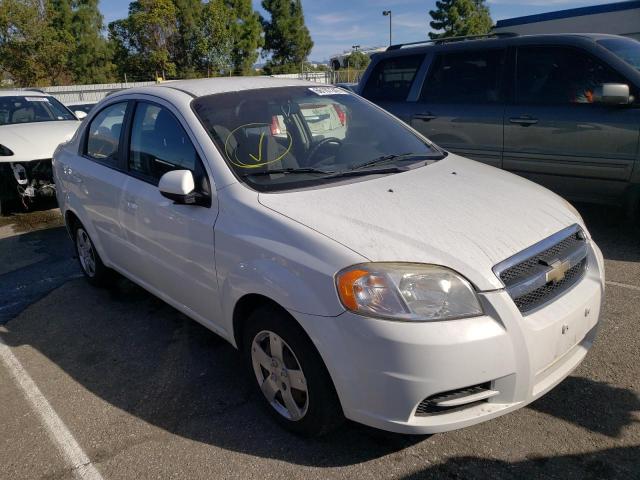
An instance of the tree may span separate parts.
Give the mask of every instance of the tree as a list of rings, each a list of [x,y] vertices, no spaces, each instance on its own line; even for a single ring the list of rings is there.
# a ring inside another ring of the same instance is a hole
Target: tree
[[[67,83],[69,79],[69,74],[67,70],[68,59],[72,49],[72,44],[66,36],[60,34],[52,25],[52,11],[50,3],[46,0],[2,0],[0,4],[0,69],[9,74],[19,86],[35,86]]]
[[[443,32],[429,32],[430,39],[434,39],[457,36],[480,35],[487,34],[491,29],[493,24],[488,6],[486,6],[484,0],[438,0],[436,3],[436,9],[429,12],[433,20],[429,24],[434,30]]]
[[[358,70],[363,70],[367,67],[370,62],[370,57],[366,54],[361,51],[355,51],[348,56],[349,67]]]
[[[109,36],[114,43],[115,61],[119,65],[121,74],[126,74],[134,79],[147,79],[153,76],[174,76],[176,72],[176,65],[173,60],[172,54],[177,28],[177,17],[175,5],[171,0],[141,0],[130,3],[128,18],[109,23]]]
[[[225,0],[225,4],[229,8],[232,21],[231,26],[231,33],[233,44],[231,59],[234,73],[239,75],[250,74],[253,70],[253,66],[258,57],[258,49],[263,46],[262,32],[262,28],[259,15],[254,11],[251,0]]]
[[[103,17],[98,8],[98,0],[75,0],[73,8],[71,26],[71,33],[75,46],[74,50],[69,60],[69,67],[73,75],[75,83],[85,84],[92,83],[106,83],[112,80],[115,68],[111,60],[113,53],[102,33],[104,29]]]
[[[226,74],[232,70],[232,60],[233,42],[231,26],[233,21],[231,14],[231,10],[226,5],[224,0],[211,0],[202,8],[200,23],[200,33],[196,51],[200,61],[207,73],[207,78],[213,73],[220,75]]]
[[[203,5],[202,0],[173,0],[176,10],[176,18],[177,22],[174,49],[172,53],[173,59],[176,66],[177,72],[180,77],[193,77],[197,72],[198,66],[198,55],[197,48],[203,33],[200,28],[203,11],[207,4]]]
[[[265,34],[263,54],[272,55],[264,69],[269,73],[275,71],[287,74],[284,70],[299,71],[311,51],[313,44],[309,31],[305,24],[304,16],[300,0],[262,0],[262,6],[271,15],[269,20],[261,18]]]

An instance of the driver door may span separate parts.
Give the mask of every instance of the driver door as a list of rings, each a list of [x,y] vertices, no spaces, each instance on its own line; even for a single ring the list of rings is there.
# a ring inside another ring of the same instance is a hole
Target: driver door
[[[138,101],[135,106],[130,129],[127,168],[129,175],[125,185],[121,206],[123,227],[131,248],[135,253],[131,258],[131,273],[165,300],[216,330],[221,330],[215,323],[219,316],[220,306],[214,254],[214,224],[218,213],[217,204],[214,197],[210,207],[177,204],[161,195],[157,187],[161,176],[169,170],[186,169],[192,172],[198,189],[210,195],[212,185],[203,163],[188,134],[168,107],[154,102]]]

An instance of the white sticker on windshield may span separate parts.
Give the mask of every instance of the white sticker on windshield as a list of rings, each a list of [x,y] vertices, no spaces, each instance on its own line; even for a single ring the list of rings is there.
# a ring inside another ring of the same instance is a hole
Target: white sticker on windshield
[[[309,90],[320,96],[335,95],[349,95],[346,91],[336,87],[310,87]]]
[[[25,97],[25,100],[31,102],[49,102],[49,99],[46,97]]]

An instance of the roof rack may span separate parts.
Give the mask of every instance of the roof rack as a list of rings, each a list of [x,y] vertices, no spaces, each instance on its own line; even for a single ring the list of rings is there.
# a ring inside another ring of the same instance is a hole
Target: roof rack
[[[409,46],[414,46],[428,44],[438,45],[448,43],[470,40],[493,38],[505,38],[518,36],[518,33],[508,32],[497,32],[488,34],[478,35],[464,36],[440,38],[436,39],[392,45],[388,47],[386,51],[397,50]]]

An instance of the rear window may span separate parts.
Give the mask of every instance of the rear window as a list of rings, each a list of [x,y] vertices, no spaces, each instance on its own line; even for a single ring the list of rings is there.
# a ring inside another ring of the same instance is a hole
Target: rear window
[[[363,90],[363,97],[373,100],[405,100],[407,97],[415,79],[416,74],[424,59],[424,55],[408,55],[384,59],[376,64]]]

